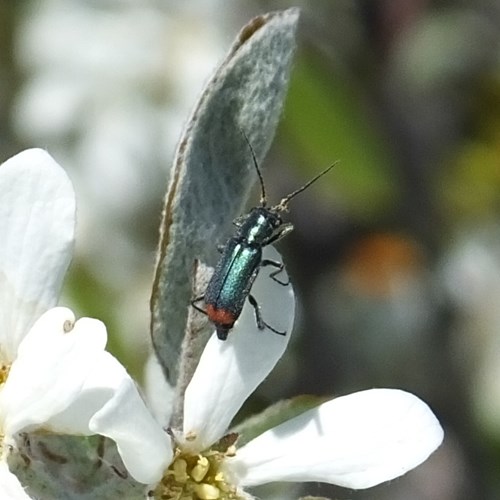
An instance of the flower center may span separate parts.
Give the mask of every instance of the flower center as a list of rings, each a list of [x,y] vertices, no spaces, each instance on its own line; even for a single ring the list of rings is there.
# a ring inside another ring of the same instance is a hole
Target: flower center
[[[0,366],[0,387],[6,382],[10,369],[11,364],[3,364],[3,362]]]
[[[10,370],[12,364],[0,363],[0,389],[2,389],[7,380]],[[8,448],[4,447],[4,441],[3,422],[3,418],[0,418],[0,457],[4,458],[4,453]]]
[[[183,451],[180,447],[176,448],[173,460],[163,477],[151,496],[159,500],[237,500],[241,498],[237,493],[236,488],[227,481],[221,467],[225,457],[234,456],[235,450],[233,436],[228,440],[224,438],[216,445],[212,449],[196,454]]]

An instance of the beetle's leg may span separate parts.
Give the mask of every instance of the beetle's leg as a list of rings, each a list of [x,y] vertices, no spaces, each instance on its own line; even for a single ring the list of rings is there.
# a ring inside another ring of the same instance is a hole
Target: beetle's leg
[[[201,295],[191,300],[191,305],[198,311],[206,315],[207,315],[207,312],[202,308],[197,305],[197,303],[203,300],[204,300],[205,296],[203,295]]]
[[[289,223],[285,223],[280,226],[280,227],[275,234],[271,236],[266,240],[263,242],[263,246],[266,246],[273,243],[277,242],[288,234],[293,230],[293,224]]]
[[[256,322],[259,329],[262,330],[267,326],[263,319],[262,318],[260,308],[255,298],[250,293],[248,297],[250,303],[253,307],[254,309]]]
[[[261,314],[260,307],[257,302],[253,295],[249,294],[248,299],[250,303],[254,308],[255,316],[258,328],[262,331],[265,327],[269,329],[273,332],[282,336],[286,336],[286,331],[281,331],[277,330],[264,321]]]
[[[272,266],[277,268],[277,269],[269,274],[269,277],[279,284],[283,286],[287,286],[291,283],[290,282],[289,278],[286,282],[279,280],[276,276],[284,270],[284,264],[280,262],[269,259],[263,259],[261,262],[260,266],[262,267],[267,266]]]

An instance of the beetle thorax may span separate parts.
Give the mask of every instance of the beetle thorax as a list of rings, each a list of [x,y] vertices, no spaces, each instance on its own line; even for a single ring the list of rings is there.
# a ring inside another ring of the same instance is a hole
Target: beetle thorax
[[[255,207],[250,212],[247,218],[240,229],[240,234],[246,241],[250,245],[265,245],[267,239],[273,235],[275,231],[282,223],[280,216],[276,212],[264,207]]]

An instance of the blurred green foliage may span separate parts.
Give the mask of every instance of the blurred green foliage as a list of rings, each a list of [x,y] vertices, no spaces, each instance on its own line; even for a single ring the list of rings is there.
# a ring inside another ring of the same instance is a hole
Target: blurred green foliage
[[[397,192],[394,175],[393,163],[382,134],[378,133],[375,120],[370,114],[363,91],[352,79],[341,73],[332,76],[331,69],[319,64],[319,60],[309,54],[301,52],[297,58],[284,116],[283,124],[291,149],[296,149],[301,155],[304,169],[309,177],[321,166],[327,165],[339,160],[338,167],[332,172],[331,177],[323,180],[323,184],[330,183],[331,193],[341,197],[347,209],[357,215],[372,219],[380,215],[382,211],[393,209]]]

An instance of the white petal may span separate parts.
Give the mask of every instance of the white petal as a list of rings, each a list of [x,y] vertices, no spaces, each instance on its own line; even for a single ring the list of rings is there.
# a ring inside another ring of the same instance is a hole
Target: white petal
[[[383,389],[373,389],[338,398],[328,402],[264,433],[240,449],[234,459],[227,462],[228,472],[239,486],[252,486],[277,481],[316,481],[334,484],[355,489],[363,489],[400,476],[423,462],[442,442],[443,430],[429,407],[414,395],[399,390]]]
[[[45,313],[34,325],[19,347],[18,356],[12,365],[6,384],[0,394],[0,405],[4,419],[4,430],[7,435],[11,435],[29,427],[42,424],[68,407],[79,395],[89,373],[93,370],[106,343],[106,329],[100,321],[87,318],[82,318],[73,325],[74,319],[73,313],[65,308],[53,308]]]
[[[270,372],[284,352],[289,341],[293,324],[295,303],[292,287],[280,285],[269,277],[269,273],[276,271],[275,267],[267,266],[262,268],[251,292],[261,306],[262,316],[267,323],[277,330],[287,332],[286,335],[280,335],[268,329],[259,330],[256,324],[253,308],[247,300],[240,318],[226,341],[221,341],[214,334],[207,344],[194,375],[185,393],[183,434],[196,434],[196,439],[186,443],[187,448],[202,450],[212,444],[224,434],[234,416],[248,397]],[[281,257],[273,247],[265,247],[264,258],[281,261]],[[278,278],[286,283],[288,277],[285,272],[281,272]]]
[[[90,435],[96,433],[90,427],[90,420],[109,400],[113,398],[125,383],[132,382],[124,367],[109,352],[102,351],[97,354],[95,362],[91,362],[93,368],[89,371],[80,391],[71,404],[60,413],[50,418],[43,427],[57,433],[75,435]]]
[[[13,361],[19,343],[38,316],[55,304],[60,292],[61,283],[70,261],[74,237],[75,213],[75,201],[72,185],[62,168],[43,150],[31,149],[18,154],[0,166],[0,305],[0,344],[8,360]]]
[[[0,498],[8,500],[30,500],[31,498],[25,491],[18,479],[14,474],[10,472],[7,464],[2,460],[0,463]]]
[[[172,415],[175,397],[175,390],[166,380],[163,370],[160,365],[156,356],[154,353],[150,353],[144,369],[143,381],[142,386],[146,402],[156,420],[164,427],[168,426]]]
[[[118,450],[126,468],[135,480],[144,484],[152,484],[157,483],[172,460],[173,454],[170,438],[154,419],[141,398],[132,380],[124,380],[120,388],[114,396],[91,420],[89,428],[96,433],[109,437],[116,442]]]

